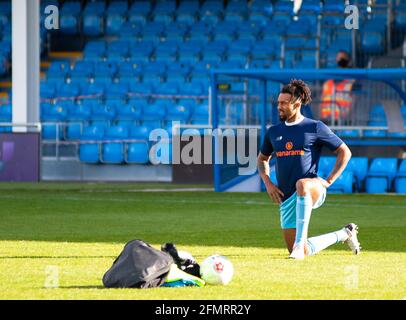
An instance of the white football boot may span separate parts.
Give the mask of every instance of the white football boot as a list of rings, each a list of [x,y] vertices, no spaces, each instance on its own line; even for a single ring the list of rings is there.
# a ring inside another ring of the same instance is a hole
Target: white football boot
[[[294,246],[292,251],[289,257],[289,258],[299,260],[303,260],[305,257],[304,245],[302,244],[298,244]]]
[[[345,231],[348,233],[349,237],[348,239],[343,242],[346,243],[347,243],[349,247],[355,255],[358,255],[360,253],[361,247],[357,237],[358,231],[358,226],[353,223],[350,223],[344,227]]]

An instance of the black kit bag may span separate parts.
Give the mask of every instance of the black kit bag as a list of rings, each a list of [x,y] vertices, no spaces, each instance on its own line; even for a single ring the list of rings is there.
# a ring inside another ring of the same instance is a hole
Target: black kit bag
[[[168,253],[155,249],[147,243],[141,240],[132,240],[127,243],[123,250],[113,263],[112,267],[104,274],[103,279],[104,286],[110,288],[147,288],[158,287],[164,283],[169,272],[171,266],[174,262],[173,258]]]

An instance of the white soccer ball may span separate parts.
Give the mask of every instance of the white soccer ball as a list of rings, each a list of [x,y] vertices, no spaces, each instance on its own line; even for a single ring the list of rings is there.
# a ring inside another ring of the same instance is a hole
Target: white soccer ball
[[[214,285],[227,285],[232,279],[234,273],[234,269],[232,263],[225,257],[218,254],[207,257],[202,263],[200,267],[200,271],[201,277],[207,284]]]

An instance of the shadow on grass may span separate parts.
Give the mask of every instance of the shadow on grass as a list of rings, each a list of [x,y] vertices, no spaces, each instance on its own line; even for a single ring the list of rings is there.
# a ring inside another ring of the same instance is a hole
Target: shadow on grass
[[[97,289],[110,289],[111,291],[111,288],[107,288],[101,285],[98,286],[96,285],[81,286],[77,285],[78,286],[59,286],[58,289],[84,289],[88,290]]]

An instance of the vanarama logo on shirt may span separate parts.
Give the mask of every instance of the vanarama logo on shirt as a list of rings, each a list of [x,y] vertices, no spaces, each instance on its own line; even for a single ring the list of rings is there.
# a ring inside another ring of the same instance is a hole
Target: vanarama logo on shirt
[[[281,157],[292,156],[304,155],[304,150],[292,150],[293,148],[294,147],[292,142],[290,141],[285,144],[285,149],[288,151],[280,151],[276,152],[277,157]]]

